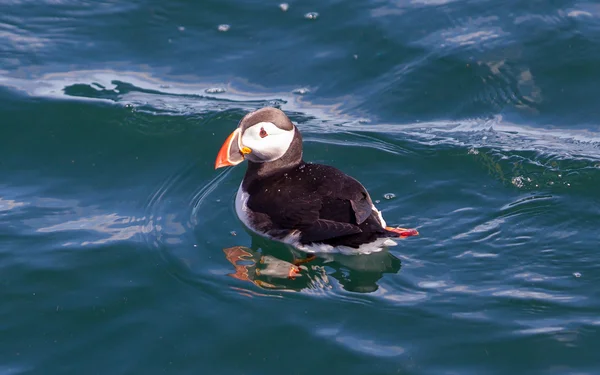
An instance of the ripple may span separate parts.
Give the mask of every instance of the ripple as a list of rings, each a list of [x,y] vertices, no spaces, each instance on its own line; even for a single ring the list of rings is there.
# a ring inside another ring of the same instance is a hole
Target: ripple
[[[468,257],[479,258],[494,258],[498,257],[498,254],[490,253],[485,253],[473,251],[468,250],[456,256],[456,258]],[[487,238],[483,240],[487,240],[489,238]]]
[[[193,164],[189,164],[167,177],[155,190],[148,198],[145,207],[146,226],[148,229],[145,233],[147,242],[159,248],[168,248],[161,245],[173,245],[185,242],[184,236],[190,234],[191,225],[187,224],[183,221],[184,216],[187,219],[192,213],[191,201],[185,201],[181,202],[181,198],[180,194],[182,190],[194,189],[188,184],[192,178]],[[174,197],[178,199],[177,203],[182,203],[181,207],[172,211],[172,205]]]
[[[443,5],[451,3],[456,1],[458,0],[411,0],[411,4],[420,4],[434,6],[439,5]]]
[[[510,40],[511,34],[501,28],[501,20],[496,16],[482,16],[482,17],[459,19],[453,20],[453,27],[442,29],[437,29],[431,32],[421,39],[414,43],[429,49],[435,47],[435,54],[455,54],[458,49],[464,49],[485,50],[507,44]]]
[[[486,241],[499,234],[501,225],[506,221],[501,218],[496,218],[475,226],[474,228],[466,232],[457,234],[451,238],[455,240],[469,237],[473,235],[479,235],[484,234],[485,236],[479,239],[474,240],[474,242],[482,242]],[[473,254],[468,252],[463,254]]]
[[[500,210],[502,217],[508,218],[513,216],[526,215],[530,217],[547,213],[551,207],[553,207],[556,201],[555,197],[548,195],[533,195],[529,196],[523,197],[500,208]]]
[[[201,208],[204,201],[220,184],[228,175],[232,170],[228,169],[223,171],[211,180],[205,185],[196,193],[194,195],[190,203],[192,209],[190,213],[190,220],[193,224],[198,225],[199,223],[198,221],[200,217],[199,213]]]
[[[7,23],[0,23],[0,40],[2,40],[5,48],[12,51],[25,52],[38,52],[43,49],[48,48],[49,45],[52,45],[53,41],[46,37],[41,36],[29,31]]]
[[[331,339],[340,344],[354,351],[372,356],[381,357],[395,357],[404,354],[405,350],[403,347],[395,345],[388,345],[380,343],[376,340],[372,339],[366,339],[351,335],[342,333],[340,329],[336,328],[321,328],[316,331],[317,335]]]
[[[347,134],[351,136],[351,138],[339,139],[317,135],[307,134],[305,137],[308,142],[315,142],[332,145],[337,145],[345,147],[349,147],[370,148],[396,155],[404,155],[415,154],[415,152],[401,145],[381,139],[380,137],[367,134],[363,134],[355,132],[347,132]],[[321,128],[320,132],[318,128],[313,131],[321,134],[327,132]],[[305,126],[303,130],[313,130]]]
[[[488,120],[439,121],[412,123],[373,123],[366,125],[357,122],[339,125],[341,128],[355,132],[374,133],[402,136],[424,146],[444,145],[465,148],[467,153],[475,158],[493,159],[494,164],[511,156],[524,162],[530,161],[534,164],[558,162],[559,164],[578,163],[578,168],[593,168],[600,160],[600,134],[587,130],[578,131],[573,129],[569,130],[552,128],[545,130],[541,130],[523,125],[506,122],[502,120],[502,116],[497,116],[492,119]]]
[[[5,216],[11,220],[11,227],[17,230],[22,235],[53,234],[52,238],[56,239],[60,246],[78,248],[95,245],[102,245],[115,242],[130,241],[137,241],[139,237],[147,228],[143,227],[146,217],[123,213],[128,209],[123,207],[122,211],[108,212],[94,206],[88,206],[76,199],[66,199],[44,196],[32,196],[28,194],[16,200],[6,200],[0,199],[0,217]],[[86,234],[77,234],[77,232],[86,232]],[[76,241],[71,238],[83,238]],[[28,187],[19,190],[27,191]]]
[[[447,287],[447,282],[442,280],[438,281],[424,281],[418,282],[418,286],[422,288],[429,289],[438,289],[442,288]]]
[[[392,302],[396,305],[405,306],[413,306],[422,303],[430,298],[426,292],[414,291],[405,291],[388,288],[384,287],[380,287],[378,291],[377,296],[387,301]]]
[[[533,290],[530,288],[523,287],[511,289],[510,287],[477,287],[469,285],[453,285],[445,289],[446,292],[475,295],[486,298],[493,297],[499,297],[503,299],[514,299],[526,301],[536,301],[542,303],[552,303],[564,306],[570,306],[587,300],[587,297],[579,295],[569,295],[565,293],[548,290]]]
[[[25,206],[26,204],[25,202],[21,202],[14,200],[8,199],[4,199],[0,196],[0,212],[5,211],[9,211],[19,207]]]
[[[525,67],[509,65],[505,59],[496,61],[476,62],[477,67],[481,70],[479,77],[483,85],[483,89],[479,91],[473,101],[481,103],[485,105],[492,105],[495,111],[501,111],[508,105],[521,109],[537,112],[536,106],[543,102],[543,98],[540,87],[536,85],[533,75],[529,68]]]
[[[474,312],[461,312],[453,313],[452,316],[461,319],[465,319],[471,321],[490,321],[493,319],[487,315],[484,311],[476,311]]]
[[[518,299],[531,300],[548,301],[564,303],[569,303],[585,299],[585,297],[577,296],[571,296],[555,294],[544,292],[531,290],[527,290],[523,289],[519,290],[513,289],[515,290],[501,290],[490,293],[495,296],[516,298]]]
[[[517,334],[524,335],[534,335],[541,334],[554,333],[562,331],[566,328],[562,327],[557,327],[550,326],[546,327],[530,328],[516,331]]]
[[[71,241],[63,243],[63,246],[83,246],[103,244],[118,241],[129,240],[146,231],[146,227],[141,224],[145,222],[145,217],[140,218],[121,216],[117,213],[107,214],[95,215],[74,220],[62,222],[54,225],[38,228],[37,231],[41,233],[47,233],[77,231],[94,231],[108,235],[108,237],[93,241],[85,241],[77,243]]]
[[[543,283],[553,281],[557,281],[565,277],[563,276],[552,276],[544,275],[531,271],[521,272],[517,273],[512,276],[515,279],[524,281],[531,284],[538,283]]]
[[[556,9],[546,13],[532,13],[520,15],[514,18],[514,24],[523,27],[535,27],[539,33],[540,27],[546,27],[549,32],[560,28],[563,32],[567,32],[569,29],[573,29],[574,25],[571,20],[572,18],[583,17],[581,16],[593,17],[593,15],[587,11],[583,10],[567,9]]]

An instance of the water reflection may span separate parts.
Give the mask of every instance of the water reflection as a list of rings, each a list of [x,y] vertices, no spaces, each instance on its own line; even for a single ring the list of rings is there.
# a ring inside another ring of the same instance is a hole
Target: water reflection
[[[386,251],[365,255],[321,254],[307,258],[306,254],[295,249],[288,245],[272,241],[253,235],[251,247],[235,246],[223,249],[226,259],[234,266],[234,272],[227,275],[239,280],[246,281],[265,289],[300,291],[307,289],[332,289],[331,277],[337,280],[344,289],[352,292],[369,293],[376,291],[379,287],[378,282],[385,273],[398,273],[401,267],[401,260]],[[327,272],[327,268],[333,271]]]
[[[0,212],[5,211],[9,211],[15,208],[20,207],[25,205],[25,203],[24,202],[20,202],[13,200],[8,199],[4,199],[0,196]]]

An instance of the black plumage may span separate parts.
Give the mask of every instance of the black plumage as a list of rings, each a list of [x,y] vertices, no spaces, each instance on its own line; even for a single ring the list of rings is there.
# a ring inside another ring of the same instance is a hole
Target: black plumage
[[[398,235],[383,228],[376,213],[372,208],[372,202],[366,190],[358,181],[329,166],[302,162],[290,169],[283,169],[263,178],[255,178],[243,188],[250,195],[247,204],[252,213],[250,217],[251,223],[260,231],[265,232],[275,237],[284,237],[289,231],[296,230],[300,232],[300,243],[305,244],[317,242],[335,246],[343,245],[356,248],[362,244],[371,242],[381,237],[394,237]]]

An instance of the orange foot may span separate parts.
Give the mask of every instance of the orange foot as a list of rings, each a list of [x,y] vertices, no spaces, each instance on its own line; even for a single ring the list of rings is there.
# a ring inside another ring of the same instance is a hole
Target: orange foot
[[[386,230],[393,232],[397,234],[401,237],[406,237],[419,235],[419,232],[415,229],[395,228],[390,227],[386,227]]]
[[[296,276],[300,274],[300,270],[298,266],[292,265],[288,273],[288,279],[294,280]]]

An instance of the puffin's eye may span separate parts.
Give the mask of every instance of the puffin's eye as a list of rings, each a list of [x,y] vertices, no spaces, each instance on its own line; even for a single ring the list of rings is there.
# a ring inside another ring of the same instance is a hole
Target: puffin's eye
[[[267,136],[268,135],[267,132],[263,129],[265,128],[261,128],[261,129],[259,134],[261,138],[263,138]]]

